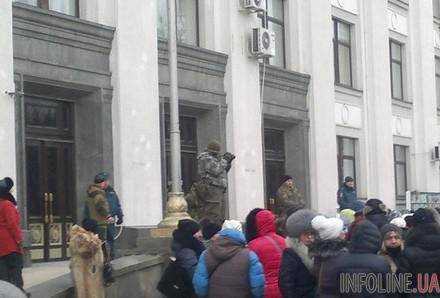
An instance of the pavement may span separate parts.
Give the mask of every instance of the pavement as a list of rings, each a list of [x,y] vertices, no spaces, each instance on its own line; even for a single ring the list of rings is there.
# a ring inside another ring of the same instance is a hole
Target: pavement
[[[34,263],[31,267],[23,269],[24,288],[26,289],[41,283],[58,277],[70,272],[69,265],[69,261],[62,261],[60,262]]]

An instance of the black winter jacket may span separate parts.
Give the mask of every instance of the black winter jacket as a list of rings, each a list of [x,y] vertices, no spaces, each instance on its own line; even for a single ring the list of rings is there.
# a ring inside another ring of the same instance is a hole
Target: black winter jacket
[[[403,257],[407,260],[408,266],[407,271],[413,273],[413,287],[417,287],[417,274],[433,273],[440,274],[440,225],[433,223],[429,224],[425,224],[414,227],[409,232],[406,241],[406,246],[403,252]],[[415,294],[410,297],[440,297],[440,293],[430,295],[426,294]]]
[[[315,297],[317,284],[314,276],[310,270],[306,267],[301,259],[295,251],[291,248],[286,248],[283,253],[279,276],[279,285],[283,298],[311,298]]]

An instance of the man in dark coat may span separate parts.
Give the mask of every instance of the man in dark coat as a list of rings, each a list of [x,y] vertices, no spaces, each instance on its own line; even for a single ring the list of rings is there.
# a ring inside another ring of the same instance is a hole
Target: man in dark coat
[[[383,241],[381,250],[379,254],[385,257],[389,264],[390,264],[392,273],[405,273],[408,267],[408,265],[406,261],[403,257],[404,244],[403,237],[403,232],[400,228],[395,225],[391,224],[385,224],[381,229]]]
[[[348,176],[344,178],[344,183],[338,191],[337,194],[337,202],[340,206],[339,210],[350,209],[354,210],[354,205],[357,200],[357,194],[354,183],[354,179]]]
[[[408,261],[408,271],[413,274],[413,287],[417,287],[417,274],[440,274],[440,226],[436,221],[437,214],[434,214],[434,209],[422,208],[415,211],[413,218],[414,227],[409,232],[405,244],[406,246],[403,253],[404,258]],[[417,293],[410,297],[439,297],[440,293],[434,293],[430,294],[426,293]],[[424,288],[423,284],[419,287]]]
[[[377,226],[379,230],[383,227],[382,226],[388,223],[387,208],[383,202],[381,200],[377,199],[369,199],[366,203],[364,208],[363,211],[366,219],[367,219]]]
[[[377,255],[382,243],[380,232],[376,226],[368,220],[363,220],[357,227],[352,236],[351,242],[348,253],[340,253],[336,258],[331,258],[327,261],[321,264],[320,285],[320,298],[347,297],[388,297],[384,294],[374,293],[367,293],[366,289],[364,286],[361,293],[356,293],[352,292],[348,289],[341,288],[341,277],[353,276],[353,274],[376,274],[378,278],[383,278],[382,284],[385,285],[386,274],[390,272],[390,267],[386,260],[381,256]]]
[[[114,244],[116,234],[116,230],[115,223],[120,226],[123,222],[123,214],[122,209],[119,198],[114,189],[109,182],[109,176],[110,176],[107,172],[103,172],[96,175],[94,181],[95,183],[100,185],[105,192],[106,198],[108,204],[109,210],[109,215],[113,218],[113,222],[110,222],[107,226],[107,241],[110,247],[110,252],[112,260],[115,257]]]

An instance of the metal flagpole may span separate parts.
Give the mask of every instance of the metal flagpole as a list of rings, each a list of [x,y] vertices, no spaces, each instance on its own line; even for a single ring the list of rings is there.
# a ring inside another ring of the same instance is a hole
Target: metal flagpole
[[[168,200],[166,208],[166,217],[158,226],[176,226],[179,220],[185,218],[190,218],[187,212],[188,207],[182,191],[181,158],[180,128],[179,121],[178,83],[177,60],[177,45],[176,22],[176,4],[175,0],[168,0],[168,44],[169,66],[169,73],[170,81],[169,85],[170,93],[170,138],[171,172],[171,190],[168,195]]]

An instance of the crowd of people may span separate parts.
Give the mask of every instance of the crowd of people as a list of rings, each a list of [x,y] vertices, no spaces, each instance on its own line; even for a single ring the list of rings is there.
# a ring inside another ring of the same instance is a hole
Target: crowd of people
[[[342,189],[338,193],[337,201],[341,207],[336,217],[327,216],[306,208],[301,200],[299,205],[292,204],[289,208],[272,213],[270,210],[257,208],[250,211],[243,225],[238,221],[227,219],[221,227],[205,219],[199,223],[189,219],[181,220],[173,235],[174,268],[181,266],[184,271],[166,270],[157,288],[168,297],[230,297],[234,298],[253,297],[281,298],[306,297],[440,297],[440,290],[437,277],[440,272],[440,214],[435,208],[421,208],[410,214],[401,215],[398,211],[390,211],[380,199],[370,199],[365,202],[357,199],[351,178],[347,178]],[[376,276],[375,281],[381,281],[374,291],[367,287],[342,288],[344,275],[354,276],[359,274]],[[408,289],[388,288],[384,279],[404,273],[410,277]],[[422,274],[428,274],[430,283],[429,290],[421,292],[426,285],[418,278]]]

